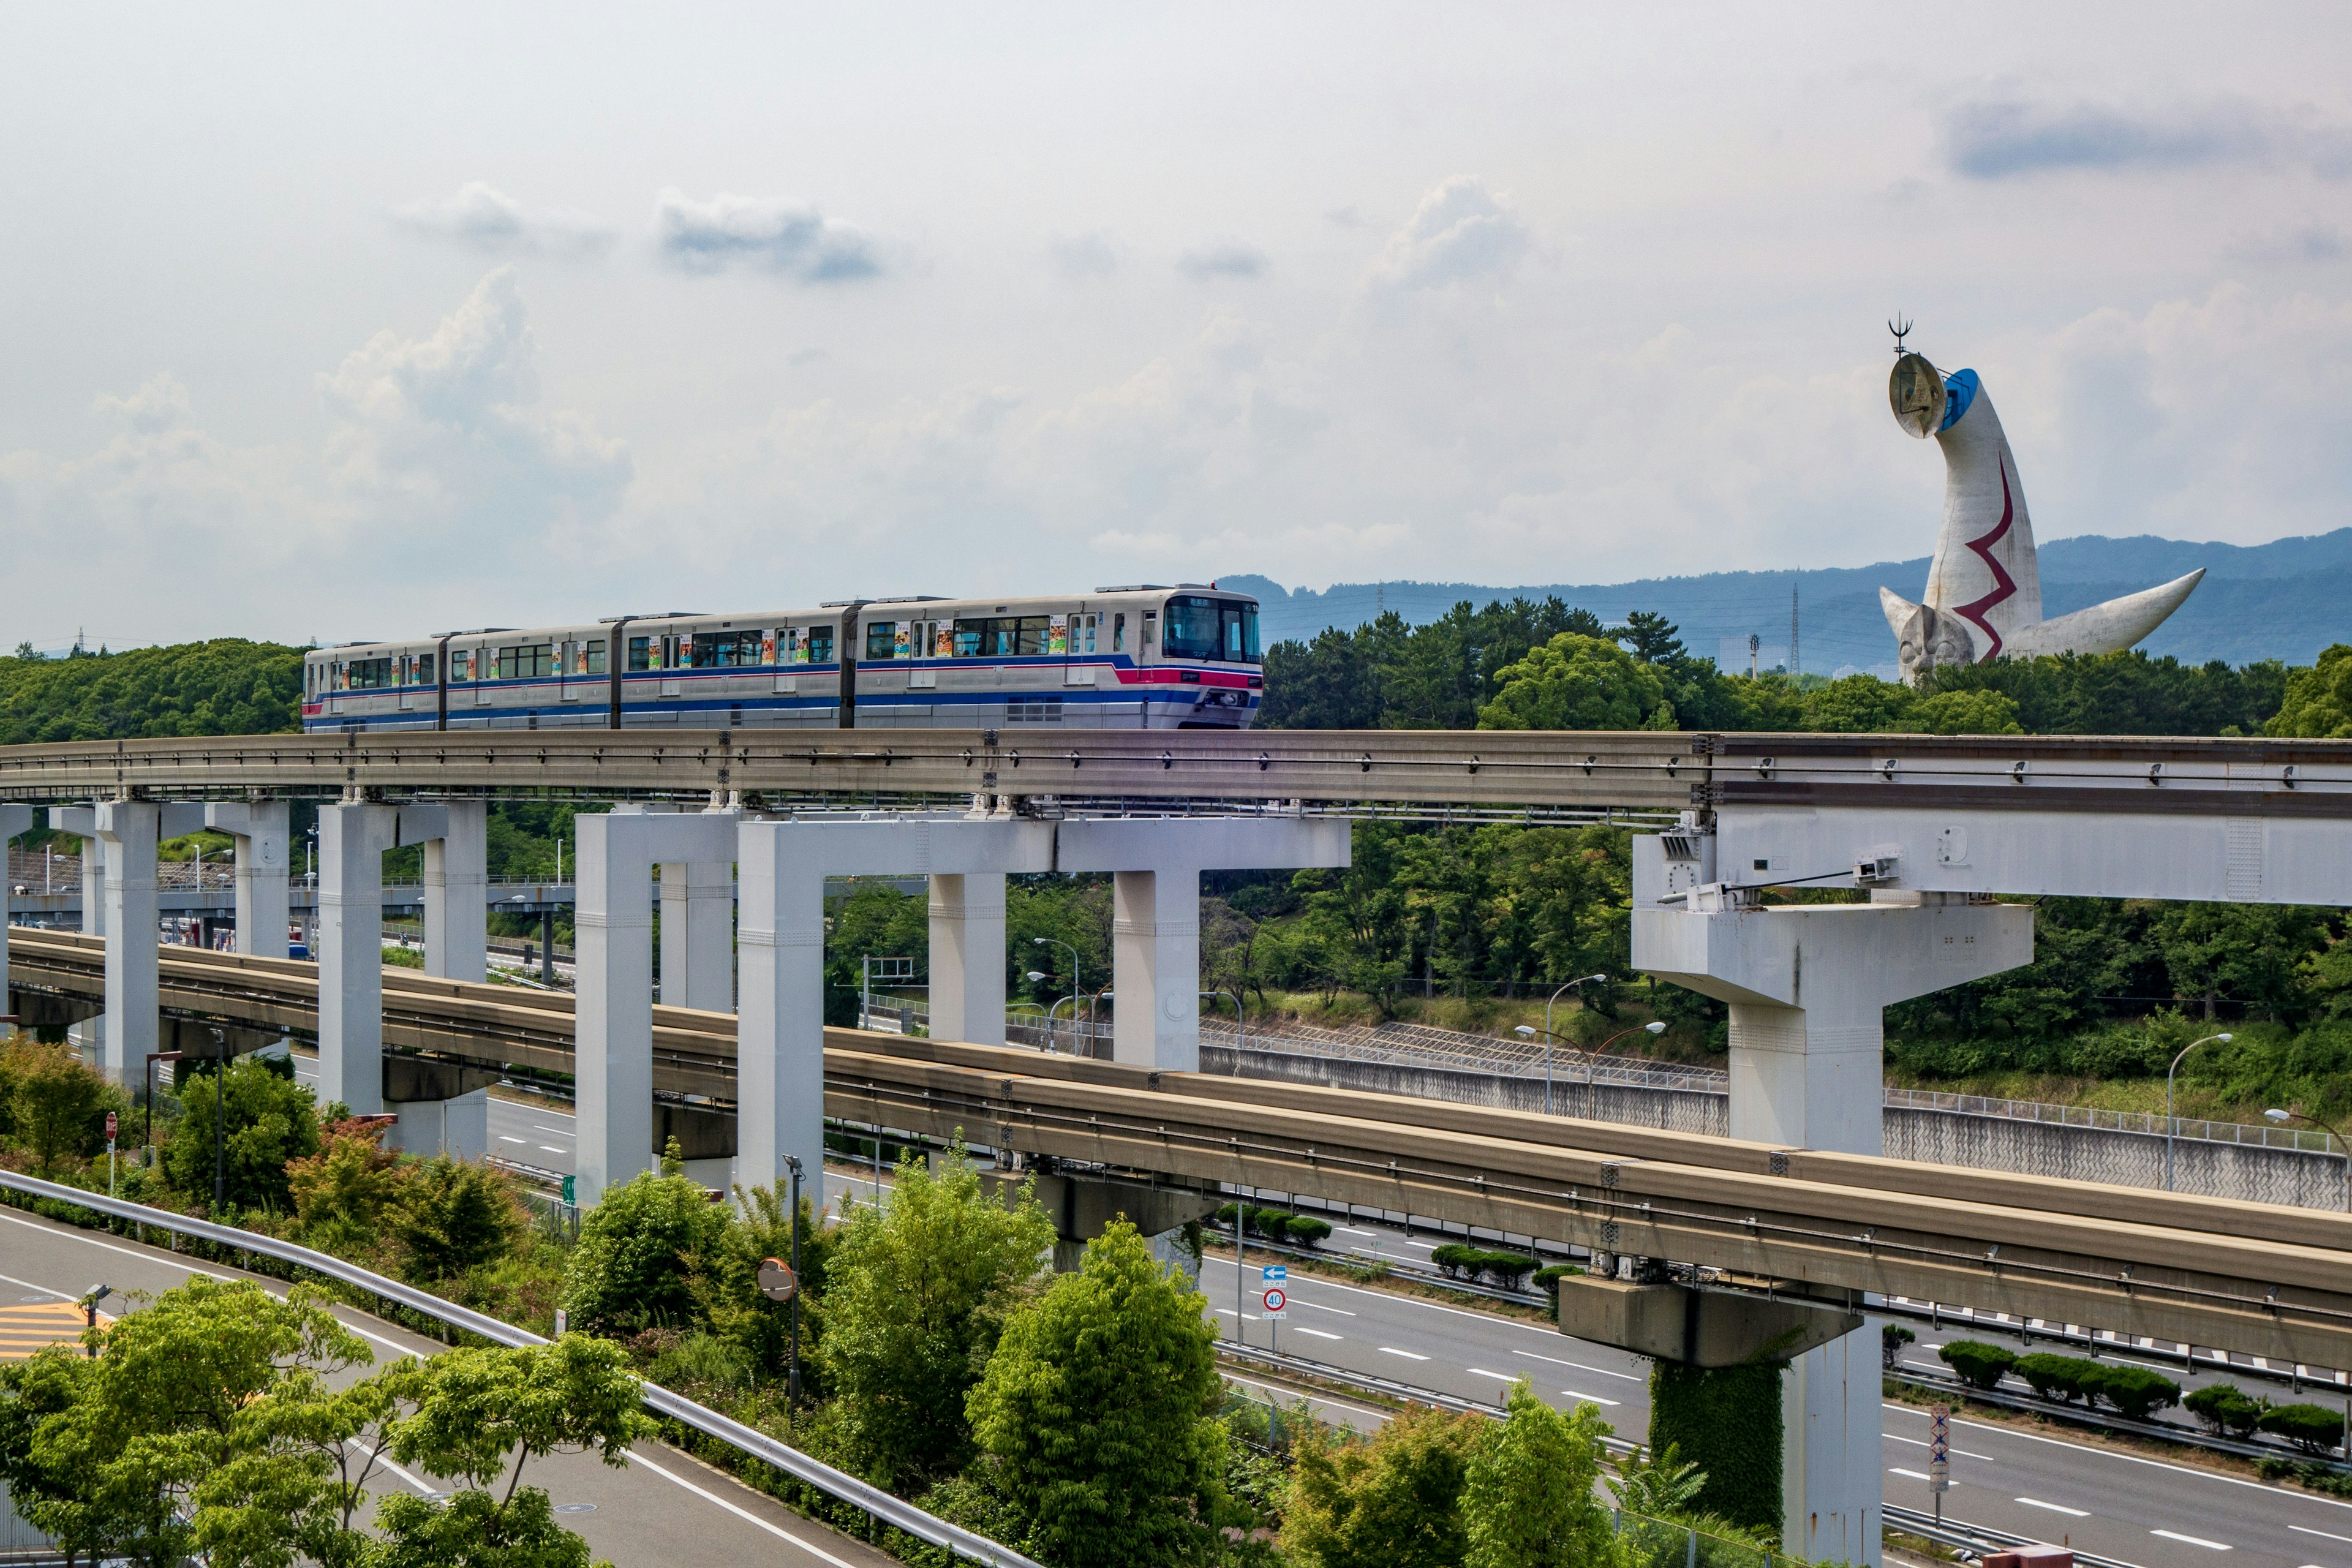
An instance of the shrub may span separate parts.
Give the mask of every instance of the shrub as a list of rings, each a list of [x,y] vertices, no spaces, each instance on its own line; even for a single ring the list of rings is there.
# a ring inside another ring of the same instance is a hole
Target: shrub
[[[684,1329],[699,1325],[702,1304],[698,1299],[701,1267],[717,1254],[730,1216],[726,1208],[710,1203],[703,1187],[686,1178],[642,1172],[627,1183],[609,1190],[586,1216],[566,1271],[565,1301],[573,1328],[604,1334],[629,1334],[655,1325]]]
[[[2267,1401],[2250,1396],[2233,1384],[2223,1382],[2204,1386],[2188,1394],[2181,1403],[2212,1435],[2243,1438],[2256,1432],[2261,1416],[2270,1406]]]
[[[487,1167],[455,1160],[444,1153],[425,1163],[406,1180],[389,1227],[406,1257],[408,1277],[429,1284],[459,1276],[475,1268],[497,1263],[508,1256],[526,1228],[525,1215],[507,1177]]]
[[[1906,1327],[1890,1322],[1882,1326],[1882,1353],[1883,1368],[1894,1370],[1899,1363],[1902,1346],[1916,1342],[1916,1334]]]
[[[1332,1234],[1332,1227],[1328,1222],[1314,1216],[1293,1215],[1287,1220],[1285,1226],[1288,1239],[1295,1245],[1308,1247],[1315,1247]]]
[[[2257,1424],[2260,1430],[2276,1435],[2311,1454],[2326,1454],[2343,1442],[2345,1425],[2344,1412],[2314,1404],[2297,1404],[2273,1407],[2260,1415]]]
[[[2085,1359],[2037,1352],[2015,1360],[2011,1369],[2041,1396],[2066,1402],[2088,1398],[2096,1394],[2104,1373],[2110,1370]]]
[[[220,1105],[226,1199],[238,1208],[263,1208],[281,1212],[291,1206],[288,1164],[318,1153],[320,1146],[319,1118],[310,1090],[283,1078],[261,1061],[247,1056],[230,1062],[226,1072],[204,1071],[179,1089],[185,1112],[162,1150],[162,1163],[173,1187],[185,1194],[209,1196],[213,1188],[217,1087],[226,1079],[225,1102]]]
[[[5,1088],[8,1129],[22,1139],[44,1174],[50,1173],[60,1157],[86,1156],[103,1147],[103,1120],[108,1110],[127,1110],[129,1100],[100,1074],[83,1065],[64,1047],[23,1043],[8,1046],[0,1055],[0,1088]]]
[[[1438,1246],[1432,1251],[1432,1262],[1446,1276],[1456,1279],[1468,1279],[1475,1272],[1483,1257],[1482,1250],[1459,1243],[1445,1243]]]
[[[2127,1420],[2147,1421],[2157,1412],[2179,1403],[2182,1390],[2178,1383],[2150,1369],[2137,1366],[2111,1366],[2087,1363],[2093,1373],[2083,1379],[2084,1395],[2105,1400]]]
[[[1507,1251],[1486,1251],[1480,1254],[1479,1268],[1503,1288],[1515,1289],[1519,1289],[1528,1274],[1538,1268],[1537,1258]]]
[[[1270,1241],[1279,1242],[1286,1238],[1287,1224],[1291,1217],[1287,1211],[1271,1207],[1261,1207],[1251,1210],[1250,1222],[1252,1230]]]
[[[1980,1342],[1955,1341],[1941,1347],[1937,1354],[1962,1380],[1974,1388],[1989,1391],[1996,1387],[2003,1374],[2017,1363],[2017,1356],[2007,1349]]]

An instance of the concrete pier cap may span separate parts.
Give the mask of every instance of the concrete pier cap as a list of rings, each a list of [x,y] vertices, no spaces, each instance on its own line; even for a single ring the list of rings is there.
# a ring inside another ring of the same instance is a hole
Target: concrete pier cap
[[[1884,1007],[2032,962],[2033,909],[1966,893],[1908,890],[1900,886],[1900,861],[1879,846],[1826,843],[1807,847],[1805,867],[1872,867],[1874,880],[1868,904],[1762,906],[1761,887],[1795,873],[1774,861],[1743,882],[1718,879],[1712,829],[1688,816],[1681,831],[1633,839],[1633,967],[1729,1005],[1729,1136],[1740,1140],[1877,1156],[1883,1153]],[[1881,1359],[1874,1335],[1845,1333],[1794,1357],[1782,1379],[1784,1543],[1791,1554],[1809,1560],[1881,1563]]]

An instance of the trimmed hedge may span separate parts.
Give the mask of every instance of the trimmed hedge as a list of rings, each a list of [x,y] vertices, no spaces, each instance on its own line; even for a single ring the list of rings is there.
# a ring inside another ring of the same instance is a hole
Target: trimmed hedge
[[[2127,1419],[2145,1420],[2181,1400],[2180,1384],[2151,1369],[2131,1365],[2113,1365],[2095,1360],[2039,1352],[2018,1358],[2012,1370],[2042,1396],[2063,1401],[2105,1402]]]
[[[1486,1274],[1506,1289],[1518,1289],[1528,1274],[1538,1269],[1538,1259],[1515,1252],[1488,1250],[1461,1243],[1445,1243],[1433,1249],[1432,1261],[1448,1277],[1468,1280]]]
[[[2282,1437],[2309,1453],[2323,1454],[2332,1451],[2343,1442],[2346,1420],[2342,1410],[2308,1403],[2272,1407],[2259,1415],[2257,1428]]]
[[[1570,1264],[1555,1264],[1537,1270],[1532,1277],[1533,1283],[1549,1298],[1557,1310],[1559,1296],[1559,1282],[1563,1278],[1584,1275],[1587,1271],[1580,1266]]]
[[[1287,1217],[1285,1226],[1287,1237],[1292,1244],[1311,1248],[1316,1247],[1332,1234],[1332,1226],[1327,1222],[1312,1215],[1294,1215]]]
[[[2018,1359],[2014,1353],[2002,1347],[1980,1342],[1953,1341],[1939,1348],[1938,1356],[1972,1387],[1988,1391],[1996,1387],[2003,1374],[2015,1365]]]
[[[2011,1369],[2041,1396],[2070,1403],[2094,1391],[2096,1374],[2105,1369],[2085,1359],[2037,1352],[2016,1359]]]
[[[2225,1382],[2206,1385],[2188,1394],[2181,1403],[2212,1435],[2243,1438],[2257,1431],[2261,1416],[2272,1406],[2267,1400],[2251,1396],[2233,1384]]]
[[[1714,1514],[1739,1526],[1780,1532],[1782,1526],[1782,1445],[1781,1363],[1770,1363],[1707,1370],[1662,1362],[1654,1363],[1651,1381],[1652,1412],[1648,1438],[1654,1455],[1678,1447],[1680,1459],[1696,1465],[1705,1473],[1705,1484],[1690,1506],[1693,1512]]]

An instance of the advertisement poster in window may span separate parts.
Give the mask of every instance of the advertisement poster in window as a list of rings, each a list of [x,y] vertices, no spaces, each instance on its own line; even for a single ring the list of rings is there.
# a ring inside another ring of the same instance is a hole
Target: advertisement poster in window
[[[761,634],[761,666],[774,666],[777,662],[777,639],[775,631],[772,628],[763,628]]]
[[[954,633],[950,623],[934,623],[933,657],[943,658],[952,657],[954,652],[953,642]]]
[[[893,641],[893,658],[904,658],[909,657],[910,638],[910,622],[894,622]]]
[[[1068,616],[1061,615],[1049,616],[1048,646],[1046,651],[1054,655],[1066,655],[1069,652]]]

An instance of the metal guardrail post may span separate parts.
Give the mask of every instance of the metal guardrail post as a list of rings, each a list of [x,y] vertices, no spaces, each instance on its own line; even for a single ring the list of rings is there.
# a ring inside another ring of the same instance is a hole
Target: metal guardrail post
[[[548,1344],[545,1338],[322,1253],[261,1235],[6,1172],[0,1172],[0,1188],[66,1204],[113,1217],[270,1258],[392,1301],[447,1325],[511,1349]],[[650,1411],[694,1429],[919,1540],[988,1568],[1042,1568],[1034,1560],[964,1528],[936,1518],[906,1501],[740,1423],[652,1383],[642,1383],[642,1403]]]

